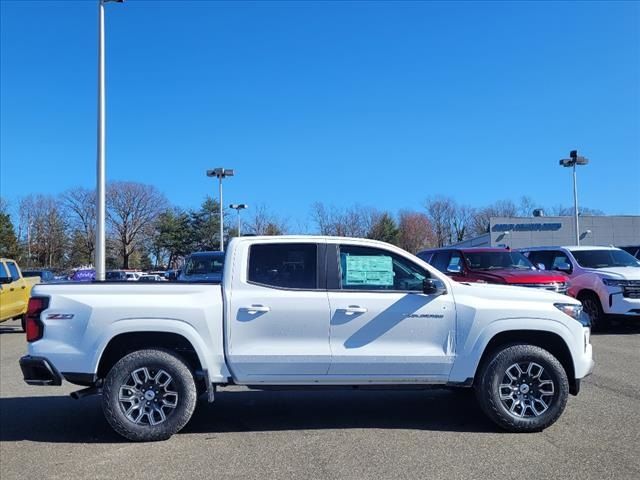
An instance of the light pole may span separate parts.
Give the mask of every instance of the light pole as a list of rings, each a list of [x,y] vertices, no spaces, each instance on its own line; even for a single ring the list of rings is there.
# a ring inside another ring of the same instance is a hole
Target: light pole
[[[97,180],[96,231],[95,246],[96,244],[94,262],[97,281],[105,281],[105,225],[106,209],[105,192],[106,188],[105,171],[105,137],[106,133],[105,128],[105,43],[104,20],[104,4],[110,2],[121,3],[125,0],[98,0],[98,80],[98,117],[97,140],[97,169],[96,174]]]
[[[574,221],[576,245],[580,246],[580,234],[579,229],[577,187],[576,165],[587,165],[589,161],[586,157],[578,156],[577,150],[572,150],[568,159],[560,159],[559,164],[563,167],[573,167],[573,183],[574,205]]]
[[[220,167],[210,170],[208,169],[206,173],[208,177],[215,177],[219,179],[219,202],[220,216],[219,220],[220,238],[220,245],[219,249],[222,253],[224,250],[224,238],[223,215],[223,197],[222,182],[223,178],[234,176],[234,169],[227,169]]]
[[[239,238],[241,235],[241,226],[240,215],[240,211],[248,208],[248,204],[231,204],[230,203],[229,208],[234,209],[237,211],[237,234]]]

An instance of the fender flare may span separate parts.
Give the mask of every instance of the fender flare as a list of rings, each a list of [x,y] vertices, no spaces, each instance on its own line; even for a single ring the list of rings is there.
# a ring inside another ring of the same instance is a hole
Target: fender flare
[[[476,335],[472,344],[466,344],[462,350],[467,353],[456,357],[450,375],[450,382],[466,382],[475,377],[479,364],[488,344],[495,336],[505,332],[518,331],[537,331],[543,333],[556,335],[563,341],[571,355],[571,360],[575,369],[575,359],[580,354],[572,348],[574,337],[568,327],[563,323],[556,320],[545,318],[519,317],[515,318],[504,318],[492,321],[488,324]]]
[[[209,383],[226,383],[229,376],[227,370],[223,351],[217,352],[211,352],[211,348],[205,343],[202,337],[191,324],[183,320],[171,318],[130,318],[120,319],[110,324],[102,336],[100,342],[95,345],[93,349],[95,353],[91,361],[92,370],[97,373],[99,364],[108,345],[115,337],[122,334],[152,332],[176,334],[181,336],[190,343],[196,353],[203,370],[207,372],[209,377]]]

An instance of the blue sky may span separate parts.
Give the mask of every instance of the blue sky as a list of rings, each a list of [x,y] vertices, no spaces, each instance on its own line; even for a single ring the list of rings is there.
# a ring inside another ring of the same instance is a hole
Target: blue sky
[[[430,195],[443,194],[475,206],[528,195],[544,206],[572,204],[570,171],[559,168],[557,161],[575,147],[592,161],[578,173],[581,204],[613,214],[640,214],[640,4],[636,2],[439,3],[435,2],[235,2],[127,0],[124,4],[107,4],[107,175],[109,180],[132,180],[155,184],[175,204],[192,208],[215,189],[213,181],[205,177],[205,169],[220,166],[235,168],[238,175],[225,183],[225,202],[264,203],[294,223],[307,220],[310,205],[317,200],[344,207],[356,203],[394,211],[402,208],[419,209]],[[93,187],[95,179],[97,6],[95,1],[1,1],[0,194],[14,203],[25,193],[57,193],[75,186]]]

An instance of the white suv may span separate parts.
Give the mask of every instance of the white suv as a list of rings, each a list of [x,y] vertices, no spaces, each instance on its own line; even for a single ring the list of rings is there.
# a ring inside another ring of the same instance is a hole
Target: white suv
[[[604,327],[612,317],[623,319],[631,318],[640,319],[640,261],[621,249],[610,247],[588,246],[570,246],[568,247],[544,247],[528,248],[520,250],[539,268],[562,271],[570,276],[569,294],[582,302],[584,310],[590,315],[593,327]]]

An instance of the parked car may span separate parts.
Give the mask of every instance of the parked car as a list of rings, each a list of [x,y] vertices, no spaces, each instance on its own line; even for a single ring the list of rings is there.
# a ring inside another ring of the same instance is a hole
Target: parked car
[[[168,269],[164,274],[165,278],[169,281],[177,281],[181,271],[180,269]]]
[[[212,282],[216,283],[222,281],[225,253],[218,251],[195,252],[188,256],[177,280],[181,282]]]
[[[523,253],[534,263],[540,264],[548,270],[557,270],[569,275],[570,281],[569,294],[582,302],[585,310],[589,315],[595,327],[605,327],[611,318],[623,319],[640,319],[640,261],[624,251],[614,247],[580,246],[565,246],[563,247],[543,247],[523,249]]]
[[[167,281],[163,276],[155,274],[144,274],[139,277],[138,281],[141,282],[163,282]]]
[[[23,331],[25,328],[25,315],[27,312],[29,299],[33,285],[40,283],[40,278],[34,276],[25,278],[22,273],[16,261],[5,258],[0,258],[0,323],[15,318],[20,318]]]
[[[185,426],[193,414],[198,392],[205,392],[213,402],[217,385],[237,384],[255,388],[358,386],[401,387],[431,385],[474,388],[482,410],[503,429],[516,432],[540,431],[558,420],[570,394],[578,394],[581,379],[591,372],[593,364],[589,325],[578,300],[549,291],[453,281],[425,262],[395,246],[372,240],[315,236],[237,237],[229,243],[222,285],[189,283],[125,284],[48,284],[35,286],[27,318],[28,355],[19,360],[26,383],[34,385],[60,385],[63,379],[89,387],[72,395],[76,398],[101,392],[104,416],[117,433],[133,441],[165,440]]]
[[[29,269],[27,270],[23,270],[22,273],[23,277],[27,278],[28,277],[40,277],[40,283],[46,283],[51,282],[56,280],[53,272],[49,270],[45,269]]]
[[[105,273],[105,280],[110,281],[127,281],[127,272],[123,270],[111,270],[106,272]]]
[[[421,251],[416,255],[428,262],[440,271],[461,282],[471,282],[492,283],[545,289],[561,293],[567,293],[567,277],[563,273],[552,271],[542,271],[536,268],[525,256],[518,252],[502,248],[441,248]]]
[[[95,269],[77,269],[70,275],[70,280],[74,282],[90,282],[95,280]]]
[[[125,274],[126,277],[126,281],[138,281],[142,275],[142,272],[128,271],[126,271]]]

